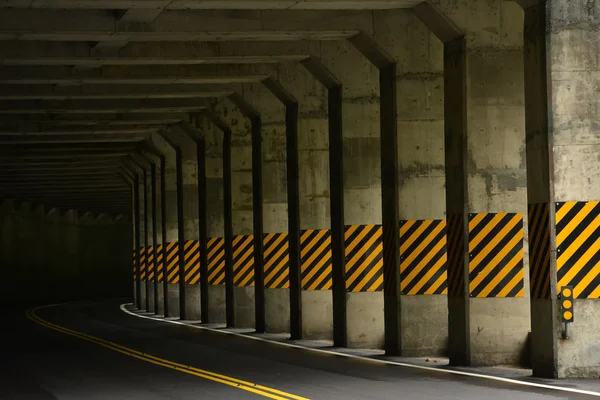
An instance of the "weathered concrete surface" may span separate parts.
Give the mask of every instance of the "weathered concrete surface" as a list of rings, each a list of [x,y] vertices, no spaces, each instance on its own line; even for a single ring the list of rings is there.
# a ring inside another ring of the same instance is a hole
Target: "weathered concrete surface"
[[[225,285],[209,285],[208,290],[208,303],[209,323],[226,323],[226,306]]]
[[[158,297],[158,309],[154,311],[156,315],[164,315],[164,287],[162,282],[160,282],[158,286],[158,290],[156,294]]]
[[[236,328],[254,328],[255,326],[254,287],[234,287],[235,311],[235,322]]]
[[[147,292],[146,294],[147,288],[147,281],[145,280],[141,280],[140,285],[140,301],[141,309],[144,310],[145,310],[146,304],[146,300]]]
[[[587,299],[585,300],[575,300],[574,305],[574,309],[575,321],[571,324],[569,340],[560,340],[558,343],[558,373],[560,378],[600,378],[600,368],[598,360],[598,355],[600,351],[600,331],[598,327],[600,323],[600,300],[596,299]],[[560,330],[562,333],[562,325]]]
[[[348,347],[353,348],[359,348],[376,349],[383,348],[384,340],[384,326],[383,311],[384,303],[383,292],[360,292],[358,293],[347,293],[346,295],[348,314],[347,321]]]
[[[200,320],[201,318],[200,308],[201,304],[200,295],[200,285],[198,284],[190,285],[192,284],[186,284],[185,290],[186,296],[186,310],[185,315],[187,320]]]
[[[402,296],[400,301],[402,322],[402,355],[406,357],[441,356],[447,355],[448,337],[448,319],[447,296],[443,295],[419,295],[415,296]]]
[[[146,293],[149,307],[147,311],[150,312],[155,313],[155,302],[154,304],[155,299],[154,282],[147,282],[147,284]]]
[[[597,92],[600,82],[600,38],[597,33],[600,26],[600,3],[596,1],[584,3],[566,3],[550,0],[547,38],[549,55],[547,69],[551,80],[548,106],[550,110],[549,137],[553,152],[550,167],[551,186],[554,193],[554,201],[596,201],[600,199],[600,176],[599,172],[600,142],[599,121],[600,99]],[[574,319],[571,329],[571,340],[561,340],[562,326],[558,318],[553,318],[557,344],[557,371],[560,378],[589,377],[597,379],[600,375],[600,353],[598,349],[598,330],[600,303],[596,298],[599,290],[594,287],[590,298],[575,300]],[[568,283],[568,276],[556,282],[558,289]],[[580,296],[584,285],[576,285],[574,292],[575,296]],[[554,304],[554,309],[558,311],[559,304]],[[551,318],[552,314],[547,313],[546,318]]]
[[[266,330],[269,333],[284,333],[289,332],[290,328],[289,301],[289,289],[265,289],[265,308]]]
[[[168,299],[168,317],[179,317],[180,313],[179,292],[179,284],[168,284],[168,294],[167,292]]]
[[[471,361],[473,366],[494,365],[522,365],[528,362],[529,355],[527,343],[529,330],[524,328],[529,326],[529,298],[483,298],[481,299],[471,299],[470,309],[471,327],[470,334],[472,349]]]
[[[452,183],[447,184],[448,209],[455,213],[520,213],[525,216],[527,212],[526,185],[523,50],[523,13],[516,2],[485,1],[476,3],[461,1],[441,4],[441,11],[466,34],[466,73],[464,77],[457,74],[454,79],[463,79],[466,90],[465,111],[460,101],[447,106],[447,112],[466,113],[466,153],[460,145],[446,150],[446,162],[465,168],[460,173],[466,192],[465,196],[462,184]],[[528,300],[513,299],[511,307],[523,307],[508,314],[503,299],[491,299],[469,298],[468,294],[455,301],[449,307],[450,358],[453,363],[472,365],[492,365],[498,362],[522,360],[522,342],[530,330]],[[528,276],[528,253],[525,245],[524,275]],[[525,299],[529,295],[527,281],[525,281]],[[525,229],[523,244],[527,243],[527,233]],[[507,335],[516,338],[507,343]],[[504,324],[495,324],[494,320],[502,320]]]
[[[333,339],[333,318],[332,295],[332,291],[328,290],[317,290],[307,291],[305,290],[301,292],[301,297],[303,312],[303,317],[302,326],[304,339]]]

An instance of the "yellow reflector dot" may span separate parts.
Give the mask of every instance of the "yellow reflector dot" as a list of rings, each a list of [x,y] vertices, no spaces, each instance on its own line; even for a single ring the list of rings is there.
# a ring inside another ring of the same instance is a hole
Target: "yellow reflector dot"
[[[566,311],[563,316],[564,316],[565,321],[566,320],[571,320],[573,316],[571,312],[570,311]]]
[[[570,297],[572,293],[570,289],[566,288],[564,289],[563,290],[563,296],[568,297]]]
[[[572,302],[570,300],[566,300],[564,301],[563,302],[563,307],[567,309],[572,307]]]

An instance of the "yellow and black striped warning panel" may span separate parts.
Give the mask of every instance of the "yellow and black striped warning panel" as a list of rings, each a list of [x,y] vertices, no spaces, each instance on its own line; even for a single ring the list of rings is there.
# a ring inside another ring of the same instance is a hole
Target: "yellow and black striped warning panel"
[[[549,299],[551,291],[550,280],[550,216],[548,203],[528,204],[529,247],[530,288],[531,298],[538,299]]]
[[[153,281],[154,279],[155,273],[154,266],[154,246],[148,246],[146,253],[147,253],[147,280],[149,281]]]
[[[356,225],[346,226],[345,231],[345,250],[346,272],[346,290],[352,292],[368,292],[383,291],[383,254],[382,225]]]
[[[166,270],[168,283],[175,284],[179,282],[179,261],[178,242],[169,242],[166,244],[167,248]]]
[[[469,215],[469,292],[471,297],[524,297],[524,277],[523,260],[524,256],[523,241],[524,236],[523,227],[523,216],[519,213],[478,213]]]
[[[332,286],[331,233],[327,228],[320,230],[306,230],[301,232],[300,244],[302,290],[331,290]]]
[[[254,236],[252,235],[239,235],[234,237],[232,244],[233,254],[234,285],[242,287],[245,286],[254,286],[254,242],[253,244]]]
[[[140,247],[139,255],[140,269],[140,277],[141,281],[146,279],[146,248],[144,247]]]
[[[195,240],[187,240],[184,247],[185,261],[185,284],[197,284],[200,279],[200,254],[199,241]]]
[[[463,297],[465,294],[465,274],[464,270],[465,256],[464,248],[465,240],[465,235],[464,214],[452,214],[447,217],[447,265],[448,287],[448,296],[453,297]]]
[[[156,250],[156,274],[158,283],[163,282],[163,275],[164,277],[163,270],[163,244],[158,244]]]
[[[596,201],[586,202],[566,202],[556,203],[556,236],[557,258],[557,289],[570,285],[573,289],[573,296],[577,299],[596,299],[600,297],[600,202]]]
[[[225,283],[225,257],[224,238],[209,238],[207,242],[208,275],[208,279],[209,285],[220,285]]]
[[[288,237],[288,233],[269,233],[264,235],[263,243],[264,261],[264,284],[265,288],[289,288],[289,268]]]
[[[409,295],[438,295],[447,293],[446,250],[446,220],[406,220],[400,222],[400,274],[401,280],[400,289],[402,294]]]
[[[133,259],[132,257],[133,263],[133,279],[134,281],[137,280],[137,258],[136,260],[137,255],[137,251],[134,249],[133,251],[132,249],[132,253]]]

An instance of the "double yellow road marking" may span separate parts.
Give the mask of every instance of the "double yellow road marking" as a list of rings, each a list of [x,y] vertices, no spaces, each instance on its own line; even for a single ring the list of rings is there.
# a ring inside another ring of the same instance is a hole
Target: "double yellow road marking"
[[[31,309],[26,312],[27,318],[36,323],[59,332],[91,342],[112,350],[150,363],[168,368],[199,377],[239,389],[254,393],[261,396],[277,400],[308,400],[310,399],[253,383],[197,368],[181,364],[137,351],[106,340],[79,332],[51,323],[40,318],[36,313],[36,309]]]

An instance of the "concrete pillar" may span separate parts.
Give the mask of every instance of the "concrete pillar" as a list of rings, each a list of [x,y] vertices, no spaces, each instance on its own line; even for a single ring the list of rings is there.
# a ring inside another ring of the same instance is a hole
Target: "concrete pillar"
[[[141,307],[141,309],[146,310],[147,300],[147,285],[148,263],[148,232],[147,205],[146,201],[147,197],[147,189],[146,191],[147,181],[146,174],[143,170],[139,170],[139,209],[140,221],[139,225],[140,229],[140,245],[138,256],[140,260],[139,280],[140,280],[139,294],[140,298],[138,303]]]
[[[447,178],[446,195],[448,226],[449,330],[449,352],[451,365],[474,365],[517,364],[525,362],[530,318],[526,280],[527,272],[527,256],[523,244],[527,239],[523,223],[526,212],[526,192],[522,37],[523,15],[517,3],[486,0],[475,4],[467,1],[442,4],[442,11],[466,36],[445,42],[445,105],[446,127],[445,150]]]
[[[364,252],[359,251],[362,247],[360,238],[355,234],[356,243],[346,240],[346,276],[347,338],[349,347],[376,348],[383,348],[384,330],[381,230],[375,225],[381,225],[381,187],[379,121],[379,96],[378,71],[349,42],[323,42],[317,53],[325,64],[343,83],[344,175],[344,208],[346,231],[350,229],[364,231],[364,236],[370,245],[364,247]],[[374,272],[374,282],[359,283],[370,272]]]
[[[301,267],[302,337],[306,339],[333,339],[333,307],[332,290],[330,216],[329,163],[328,95],[325,87],[320,83],[301,65],[291,66],[281,66],[281,84],[293,94],[299,101],[298,149],[299,169],[299,195],[301,237],[300,254]]]
[[[144,205],[145,210],[144,219],[144,223],[146,228],[144,232],[144,239],[146,243],[146,283],[145,287],[146,293],[146,297],[145,308],[147,312],[154,312],[154,265],[155,267],[153,232],[154,216],[152,204],[152,178],[151,167],[149,164],[145,172],[145,182]]]
[[[185,315],[187,320],[201,320],[200,289],[200,271],[199,238],[198,199],[197,164],[196,144],[181,130],[173,130],[172,135],[181,145],[183,158],[183,188],[184,204],[183,208],[184,216],[185,248],[185,281],[179,283],[185,285],[185,302],[186,308]]]
[[[208,298],[208,323],[225,323],[226,317],[225,278],[224,220],[223,165],[223,134],[215,125],[205,118],[200,118],[198,128],[205,133],[205,156],[206,178],[206,220],[207,226]]]
[[[446,355],[448,332],[447,288],[446,269],[444,135],[444,119],[443,44],[418,19],[414,14],[399,10],[375,13],[376,32],[373,39],[397,60],[396,82],[397,92],[399,182],[400,250],[400,292],[401,355],[409,357]]]
[[[167,260],[163,260],[163,278],[168,280],[167,286],[168,308],[165,312],[165,316],[170,317],[179,317],[179,302],[178,257],[178,250],[177,246],[178,238],[177,209],[177,183],[175,159],[175,151],[158,135],[153,135],[152,140],[165,156],[166,160],[165,193],[164,206],[166,209],[166,236],[164,242],[168,250]]]
[[[233,155],[231,166],[232,190],[232,199],[233,265],[234,275],[233,279],[235,328],[255,328],[254,257],[253,233],[252,160],[252,143],[250,122],[246,119],[238,109],[228,102],[220,102],[216,106],[214,111],[222,116],[227,116],[225,120],[231,128],[232,134],[231,146]],[[216,131],[217,136],[223,133]]]
[[[554,378],[597,378],[600,374],[600,357],[596,349],[598,341],[599,306],[597,239],[600,232],[598,174],[598,158],[600,154],[600,137],[597,132],[598,100],[597,96],[600,42],[597,32],[600,21],[600,4],[589,1],[587,5],[555,1],[529,2],[530,7],[525,9],[525,73],[528,187],[531,283],[532,367],[535,376]],[[561,310],[562,302],[560,294],[563,287],[571,287],[574,300],[573,319],[567,336]]]

